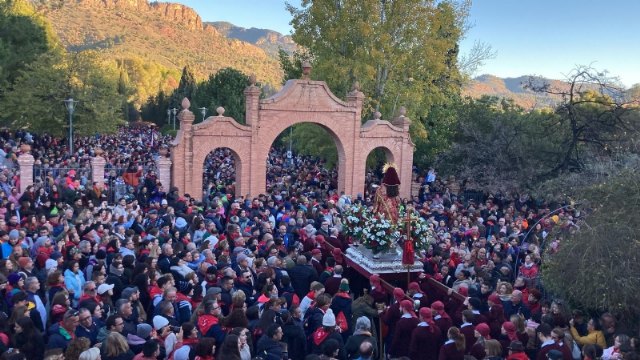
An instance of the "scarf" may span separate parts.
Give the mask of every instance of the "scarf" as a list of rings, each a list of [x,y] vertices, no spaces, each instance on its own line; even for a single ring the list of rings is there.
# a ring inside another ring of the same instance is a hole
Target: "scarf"
[[[219,321],[217,317],[213,315],[207,314],[203,315],[201,315],[198,319],[198,327],[200,330],[201,334],[207,334],[207,333],[210,329],[212,327],[217,324],[218,324]]]
[[[324,327],[319,327],[313,334],[313,341],[316,346],[319,346],[331,333],[331,331],[325,330]]]

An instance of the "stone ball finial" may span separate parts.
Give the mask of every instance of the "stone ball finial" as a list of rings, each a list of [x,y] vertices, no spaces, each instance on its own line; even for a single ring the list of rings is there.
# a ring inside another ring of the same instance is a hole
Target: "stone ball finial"
[[[307,60],[305,60],[302,64],[302,71],[303,79],[309,79],[312,67],[310,62]]]
[[[255,86],[257,81],[256,75],[255,74],[251,74],[249,77],[250,86]]]
[[[216,108],[216,113],[217,111],[218,116],[222,117],[225,111],[224,107],[220,106]]]
[[[99,146],[98,146],[94,148],[94,154],[97,156],[102,156],[100,155],[104,154],[104,150]]]
[[[374,114],[374,119],[376,120],[380,120],[382,115],[381,112],[377,111]]]
[[[399,113],[400,117],[405,117],[407,112],[406,108],[403,106],[402,105],[399,109]]]
[[[188,98],[184,97],[181,103],[181,105],[183,110],[185,110],[189,109],[191,104]]]
[[[24,143],[20,145],[20,149],[22,153],[29,154],[31,150],[31,146],[29,145],[30,144]]]
[[[355,80],[352,86],[352,92],[356,92],[360,91],[361,88],[360,85],[359,81]]]

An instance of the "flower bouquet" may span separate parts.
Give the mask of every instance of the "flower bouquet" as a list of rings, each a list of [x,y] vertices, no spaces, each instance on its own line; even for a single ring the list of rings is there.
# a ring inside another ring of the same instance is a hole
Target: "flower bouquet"
[[[352,240],[353,244],[358,246],[363,237],[363,230],[367,225],[367,221],[370,216],[370,214],[364,206],[357,204],[346,207],[342,214],[343,224],[343,230],[344,235]]]
[[[410,229],[410,236],[416,251],[421,250],[427,250],[430,244],[435,243],[435,235],[433,230],[431,229],[427,220],[420,216],[420,214],[412,209],[407,210],[401,207],[399,214],[399,230],[402,234],[402,242],[407,241],[407,230]]]
[[[362,244],[373,252],[374,256],[382,252],[395,248],[397,242],[400,238],[401,234],[397,226],[381,214],[379,215],[369,217],[365,227],[363,228],[362,235]]]

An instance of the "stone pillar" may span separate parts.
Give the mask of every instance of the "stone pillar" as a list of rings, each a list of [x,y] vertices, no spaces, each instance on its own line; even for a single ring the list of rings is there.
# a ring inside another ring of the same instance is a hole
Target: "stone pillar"
[[[27,145],[22,148],[23,152],[18,158],[18,162],[20,169],[20,188],[19,190],[21,194],[25,192],[28,186],[33,185],[33,168],[35,161],[34,157],[29,153],[30,149],[30,145]]]
[[[191,103],[186,97],[181,102],[182,110],[178,115],[178,119],[180,120],[180,130],[182,134],[183,145],[182,143],[184,157],[179,159],[175,159],[175,163],[178,164],[181,162],[181,168],[176,168],[176,171],[183,171],[183,184],[173,184],[179,187],[180,193],[198,194],[196,198],[200,199],[202,196],[202,189],[193,189],[193,141],[192,126],[196,116],[189,110]],[[168,191],[169,187],[164,187]]]
[[[250,85],[244,90],[245,100],[245,122],[247,126],[257,125],[259,117],[259,101],[261,90],[255,85],[256,81],[255,74],[250,77]]]
[[[104,187],[105,169],[106,162],[105,158],[97,154],[97,156],[91,158],[92,183],[93,182],[97,183],[100,187]]]
[[[353,141],[350,148],[345,147],[345,152],[352,154],[352,167],[350,170],[351,179],[345,182],[345,186],[342,190],[347,194],[355,198],[358,193],[364,193],[366,159],[368,154],[361,155],[362,148],[366,139],[360,138],[360,132],[362,124],[362,108],[365,96],[360,90],[360,85],[357,81],[353,83],[352,90],[346,95],[347,103],[356,110],[354,114],[353,125],[354,132],[352,135]],[[339,171],[344,168],[348,165],[339,163]]]
[[[171,187],[171,169],[172,161],[168,158],[166,156],[160,155],[157,160],[156,163],[158,174],[159,179],[163,186],[165,190],[169,191]]]

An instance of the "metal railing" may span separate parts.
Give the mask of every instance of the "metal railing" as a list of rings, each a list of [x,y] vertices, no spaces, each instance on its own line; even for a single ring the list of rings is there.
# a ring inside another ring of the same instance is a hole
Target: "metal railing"
[[[59,192],[64,185],[66,185],[68,175],[71,170],[75,171],[74,179],[80,184],[80,189],[86,189],[92,187],[92,173],[91,168],[76,168],[60,167],[52,168],[39,165],[33,166],[33,180],[35,188],[44,188],[47,193],[51,192],[54,184],[56,185]]]

